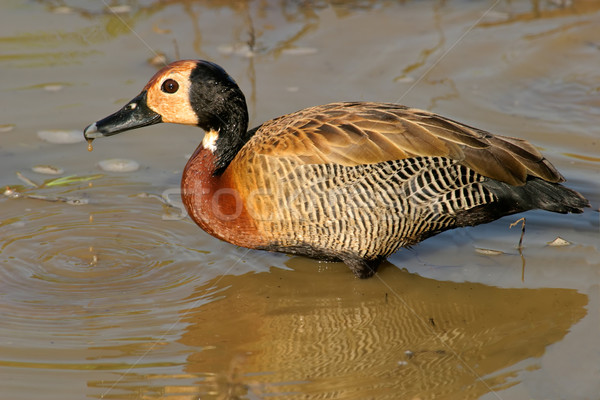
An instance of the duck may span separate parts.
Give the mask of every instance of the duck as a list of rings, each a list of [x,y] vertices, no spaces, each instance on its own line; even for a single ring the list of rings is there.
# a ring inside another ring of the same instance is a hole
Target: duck
[[[590,203],[581,194],[562,185],[565,180],[555,167],[531,144],[525,140],[491,133],[430,112],[397,104],[359,101],[338,102],[307,108],[278,117],[248,130],[248,109],[244,95],[234,79],[219,65],[206,60],[180,60],[165,66],[151,78],[140,93],[118,111],[86,127],[83,135],[88,141],[163,122],[196,126],[204,130],[204,136],[184,168],[181,183],[182,201],[191,219],[208,234],[237,246],[304,256],[320,260],[344,262],[358,278],[370,278],[386,258],[403,247],[410,247],[445,230],[488,223],[504,216],[535,209],[559,213],[581,213]]]

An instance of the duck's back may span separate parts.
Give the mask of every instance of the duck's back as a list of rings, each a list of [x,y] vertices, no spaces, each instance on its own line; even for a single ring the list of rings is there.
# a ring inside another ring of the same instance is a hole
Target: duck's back
[[[254,135],[232,162],[228,171],[246,203],[246,209],[269,244],[263,248],[345,261],[360,275],[362,269],[392,253],[402,246],[411,245],[439,232],[456,227],[489,222],[502,216],[534,208],[540,208],[558,212],[579,212],[588,203],[580,195],[558,184],[564,179],[553,166],[531,145],[525,141],[491,134],[430,113],[393,104],[371,103],[334,103],[307,109],[269,121],[257,128]]]

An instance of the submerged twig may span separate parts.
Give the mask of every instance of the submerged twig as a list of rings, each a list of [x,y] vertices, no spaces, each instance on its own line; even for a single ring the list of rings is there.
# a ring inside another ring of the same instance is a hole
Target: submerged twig
[[[520,240],[519,241],[518,245],[518,249],[522,249],[522,244],[524,236],[525,231],[526,219],[527,218],[523,217],[514,222],[509,225],[509,228],[511,228],[515,226],[520,222],[522,223]]]
[[[520,239],[518,245],[518,251],[522,261],[522,270],[521,279],[523,283],[524,281],[525,269],[526,261],[522,249],[523,251],[523,247],[522,245],[525,231],[526,219],[524,216],[516,221],[509,225],[509,229],[521,222],[521,232]]]

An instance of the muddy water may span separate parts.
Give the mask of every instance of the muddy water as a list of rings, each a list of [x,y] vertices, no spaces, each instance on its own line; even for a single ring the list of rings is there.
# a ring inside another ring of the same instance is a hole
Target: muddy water
[[[600,3],[589,0],[551,1],[460,1],[350,2],[341,5],[264,2],[243,3],[175,1],[110,2],[112,9],[97,1],[4,1],[0,7],[0,91],[0,186],[10,189],[0,199],[0,399],[159,399],[312,398],[388,399],[597,399],[600,392],[600,236],[597,210],[600,198]],[[40,140],[39,130],[78,130],[113,111],[137,94],[157,68],[147,61],[159,55],[168,58],[206,58],[225,66],[247,94],[253,124],[310,105],[340,100],[372,100],[398,102],[438,112],[487,130],[526,138],[540,147],[574,187],[589,198],[593,207],[580,216],[527,212],[523,252],[517,250],[521,226],[508,227],[521,216],[509,217],[488,225],[445,233],[391,257],[374,279],[358,282],[344,265],[237,248],[206,235],[182,214],[177,200],[180,171],[203,134],[195,128],[162,125],[94,142],[94,151],[88,154],[85,143],[59,144]],[[114,158],[135,160],[141,168],[130,172],[103,171],[98,162]],[[50,164],[64,171],[56,177],[32,171],[33,166]],[[566,246],[548,246],[557,236],[569,242]]]

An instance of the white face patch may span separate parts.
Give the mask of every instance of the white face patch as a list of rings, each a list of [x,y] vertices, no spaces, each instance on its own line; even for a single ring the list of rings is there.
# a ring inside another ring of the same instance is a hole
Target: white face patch
[[[206,149],[207,149],[213,153],[215,152],[217,147],[216,144],[217,139],[219,134],[218,131],[213,130],[209,130],[211,131],[206,132],[202,141],[202,146]]]
[[[144,88],[147,92],[147,104],[150,109],[161,116],[162,122],[192,125],[198,125],[198,118],[191,104],[189,95],[192,84],[190,80],[190,75],[199,62],[191,60],[181,60],[173,63],[163,68],[154,75]],[[169,83],[169,90],[175,90],[172,92],[163,91],[163,85],[169,81],[173,81]]]

